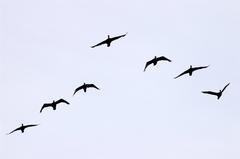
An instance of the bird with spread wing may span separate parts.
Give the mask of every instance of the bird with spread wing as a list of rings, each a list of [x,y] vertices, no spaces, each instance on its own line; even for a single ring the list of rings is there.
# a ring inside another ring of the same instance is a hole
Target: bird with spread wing
[[[202,93],[206,94],[213,95],[217,96],[217,99],[221,99],[219,98],[223,95],[222,94],[226,88],[231,84],[229,83],[221,90],[218,91],[220,92],[206,91],[202,91]]]
[[[94,88],[98,90],[100,90],[98,87],[93,84],[88,84],[84,83],[83,85],[75,89],[73,96],[74,94],[75,96],[75,93],[82,89],[85,91],[83,92],[86,92],[88,88]]]
[[[192,66],[191,64],[190,67],[190,68],[179,75],[175,77],[175,79],[180,77],[181,76],[185,74],[189,74],[189,76],[192,76],[192,73],[197,70],[203,69],[208,67],[210,66],[193,67]]]
[[[42,109],[41,107],[40,114],[44,108],[48,107],[52,107],[54,111],[55,109],[56,111],[56,106],[61,103],[64,103],[69,105],[70,103],[63,99],[58,99],[60,100],[54,101],[54,99],[52,103],[47,103],[43,104]]]
[[[93,48],[94,48],[101,45],[106,44],[107,44],[107,47],[110,47],[111,43],[112,42],[127,35],[127,33],[122,35],[114,37],[111,38],[109,34],[108,36],[109,37],[105,40],[93,46],[90,47]]]
[[[155,56],[153,59],[147,62],[146,63],[144,70],[145,71],[148,66],[152,64],[155,66],[158,62],[159,61],[166,61],[171,62],[171,60],[163,56],[157,57]]]
[[[9,133],[7,135],[11,134],[16,131],[22,131],[20,132],[24,133],[24,130],[29,127],[32,127],[40,125],[39,124],[25,125],[22,124],[22,125]]]

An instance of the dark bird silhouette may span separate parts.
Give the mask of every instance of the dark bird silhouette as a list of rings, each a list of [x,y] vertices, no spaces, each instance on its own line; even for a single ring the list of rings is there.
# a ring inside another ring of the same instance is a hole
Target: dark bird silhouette
[[[202,93],[207,94],[213,95],[217,96],[217,99],[221,99],[219,98],[221,97],[224,90],[228,87],[230,83],[229,83],[221,90],[219,90],[219,92],[206,91],[202,91]]]
[[[209,67],[209,66],[196,67],[192,67],[192,65],[190,65],[190,68],[179,75],[175,77],[175,79],[185,74],[189,74],[189,76],[192,76],[192,73],[197,70],[203,69]]]
[[[122,35],[114,37],[111,38],[109,34],[108,36],[109,37],[105,40],[93,46],[90,47],[92,48],[105,44],[107,44],[107,47],[110,47],[112,41],[116,40],[123,37],[127,35],[127,33]]]
[[[40,124],[27,125],[23,125],[22,123],[22,125],[9,133],[8,134],[8,135],[13,133],[14,132],[20,130],[23,134],[24,132],[24,131],[26,128],[31,127],[37,126]]]
[[[101,90],[93,84],[88,84],[84,83],[83,85],[75,89],[73,96],[74,94],[75,96],[75,93],[82,89],[83,89],[85,93],[87,90],[87,88],[94,88],[98,90]]]
[[[158,61],[166,61],[170,62],[172,61],[167,58],[163,56],[159,57],[156,57],[156,55],[153,59],[147,62],[146,63],[144,70],[145,71],[148,66],[152,64],[155,66],[156,65]]]
[[[70,103],[63,99],[58,99],[60,100],[54,101],[54,99],[52,103],[47,103],[43,104],[42,109],[41,107],[40,114],[44,108],[48,107],[52,107],[54,111],[55,109],[56,111],[56,108],[57,104],[64,103],[69,105]]]

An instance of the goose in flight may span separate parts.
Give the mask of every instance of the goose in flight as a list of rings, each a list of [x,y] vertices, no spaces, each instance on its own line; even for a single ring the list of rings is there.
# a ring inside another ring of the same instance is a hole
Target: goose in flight
[[[189,76],[192,76],[192,73],[197,70],[203,69],[208,67],[210,66],[193,67],[192,66],[191,64],[190,67],[190,68],[179,75],[175,77],[175,79],[185,74],[189,74]]]
[[[29,127],[39,126],[38,125],[40,124],[27,125],[23,125],[22,123],[22,125],[9,133],[6,135],[12,134],[14,132],[20,130],[23,134],[24,132],[24,130]]]
[[[202,93],[207,94],[213,95],[217,96],[217,99],[221,99],[219,98],[221,97],[224,90],[228,87],[230,83],[229,83],[221,90],[218,91],[220,92],[206,91],[202,91]]]
[[[163,56],[159,57],[156,57],[156,55],[153,59],[147,62],[146,63],[144,70],[145,71],[148,66],[152,64],[155,66],[158,62],[159,61],[166,61],[171,62],[171,60]]]
[[[93,46],[90,47],[93,48],[94,48],[101,45],[106,44],[107,44],[107,47],[110,47],[112,41],[116,40],[123,37],[127,35],[127,33],[122,35],[114,37],[111,38],[109,34],[108,36],[109,37],[105,40]]]
[[[75,89],[73,96],[74,94],[75,96],[75,93],[82,89],[83,89],[85,93],[87,90],[87,88],[94,88],[98,90],[100,90],[98,87],[93,84],[88,84],[84,83],[83,85]]]
[[[57,104],[64,103],[69,105],[70,103],[63,99],[58,99],[60,100],[54,101],[54,99],[52,103],[47,103],[43,104],[42,109],[41,107],[40,114],[44,108],[48,107],[52,107],[54,111],[55,109],[56,111],[56,108]]]

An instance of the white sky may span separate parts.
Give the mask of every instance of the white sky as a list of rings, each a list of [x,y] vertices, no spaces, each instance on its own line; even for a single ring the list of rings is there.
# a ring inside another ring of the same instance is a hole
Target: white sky
[[[73,159],[201,159],[240,159],[240,116],[239,95],[240,83],[239,64],[240,19],[239,0],[203,0],[199,1],[185,0],[171,0],[167,1],[151,0],[123,0],[119,1],[107,0],[43,0],[39,1],[25,0],[0,0],[0,94],[1,98],[0,115],[0,158],[9,159],[40,159],[44,158]],[[63,97],[72,104],[68,106],[63,105],[58,107],[56,111],[49,109],[40,114],[39,110],[43,104]],[[89,47],[105,39],[107,35],[116,36],[127,32],[127,36],[117,41],[113,42],[110,48],[103,46],[92,49]],[[149,66],[146,72],[142,72],[146,61],[156,56],[163,55],[171,59],[172,63],[162,62],[155,67]],[[187,68],[191,66],[210,65],[207,69],[194,73],[192,77],[184,76],[176,80],[172,79]],[[96,84],[101,90],[90,90],[86,93],[80,92],[72,98],[73,90],[84,82]],[[219,101],[214,97],[202,94],[201,90],[221,90],[228,82],[232,82]],[[25,133],[17,132],[9,136],[4,135],[22,124],[30,124],[40,123],[40,126],[27,129]]]

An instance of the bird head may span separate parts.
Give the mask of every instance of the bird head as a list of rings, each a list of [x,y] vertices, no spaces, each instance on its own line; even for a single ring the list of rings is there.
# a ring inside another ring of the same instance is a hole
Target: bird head
[[[21,124],[22,127],[25,125]]]
[[[190,65],[190,68],[192,68],[192,65]]]
[[[110,35],[108,35],[108,39],[110,39]]]

